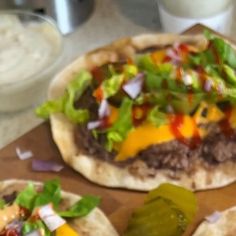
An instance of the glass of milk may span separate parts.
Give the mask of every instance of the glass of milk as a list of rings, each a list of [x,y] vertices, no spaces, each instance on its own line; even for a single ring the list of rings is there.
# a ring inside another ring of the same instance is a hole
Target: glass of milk
[[[232,22],[233,14],[233,0],[193,0],[195,1],[187,0],[158,0],[159,9],[161,21],[164,31],[170,32],[180,32],[193,25],[197,23],[201,23],[206,25],[211,28],[222,33],[228,34],[230,31]]]
[[[50,18],[25,11],[10,11],[6,12],[0,12],[0,112],[10,112],[24,109],[36,104],[41,101],[47,92],[47,87],[51,79],[59,66],[63,49],[62,36],[55,24]]]

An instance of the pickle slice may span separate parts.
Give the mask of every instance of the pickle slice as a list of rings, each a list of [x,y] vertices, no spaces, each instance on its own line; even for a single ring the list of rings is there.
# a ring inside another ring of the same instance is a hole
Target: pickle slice
[[[197,210],[197,201],[195,196],[193,192],[182,187],[171,184],[166,183],[161,185],[157,188],[149,192],[145,200],[145,203],[147,203],[154,200],[158,197],[162,197],[170,200],[178,206],[178,209],[182,210],[184,214],[185,214],[188,221],[188,223],[190,223],[195,215],[195,214]]]
[[[130,220],[126,231],[124,236],[181,236],[196,213],[197,207],[195,195],[192,192],[181,187],[170,184],[163,184],[158,188],[151,191],[146,197],[144,205],[139,208],[135,210]]]
[[[183,212],[180,210],[178,208],[174,203],[167,199],[161,198],[163,197],[158,197],[153,201],[145,204],[134,212],[129,222],[128,227],[124,235],[125,236],[181,236],[184,232],[187,226],[187,219]]]

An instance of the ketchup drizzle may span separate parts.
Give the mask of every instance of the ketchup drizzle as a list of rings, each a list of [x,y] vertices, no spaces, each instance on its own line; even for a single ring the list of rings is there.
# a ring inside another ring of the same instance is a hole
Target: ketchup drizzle
[[[194,133],[192,137],[189,139],[185,138],[181,132],[181,127],[183,126],[184,120],[184,115],[180,114],[176,114],[178,115],[170,116],[170,128],[172,133],[178,141],[184,144],[193,149],[200,145],[201,141],[201,138],[198,131],[195,121],[193,120]]]

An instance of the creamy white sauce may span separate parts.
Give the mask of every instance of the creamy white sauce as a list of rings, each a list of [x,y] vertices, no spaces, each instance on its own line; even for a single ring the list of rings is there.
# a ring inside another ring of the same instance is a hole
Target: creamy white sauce
[[[46,21],[42,22],[31,21],[23,24],[18,17],[13,15],[0,14],[0,112],[6,112],[19,110],[36,104],[40,102],[45,98],[48,84],[58,69],[61,62],[62,39],[61,35],[54,25]]]
[[[31,23],[24,25],[19,22],[16,17],[5,16],[0,18],[0,84],[7,82],[19,81],[29,77],[41,71],[52,61],[55,56],[55,50],[52,43],[42,32],[45,24]]]

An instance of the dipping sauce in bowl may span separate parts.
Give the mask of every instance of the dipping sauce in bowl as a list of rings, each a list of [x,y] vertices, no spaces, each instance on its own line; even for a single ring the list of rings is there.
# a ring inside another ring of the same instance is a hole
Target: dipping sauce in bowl
[[[62,50],[62,37],[60,32],[54,23],[50,18],[35,14],[23,11],[10,11],[8,12],[0,12],[0,112],[6,112],[20,110],[36,104],[41,101],[43,97],[46,93],[48,84],[59,66],[61,60]]]

